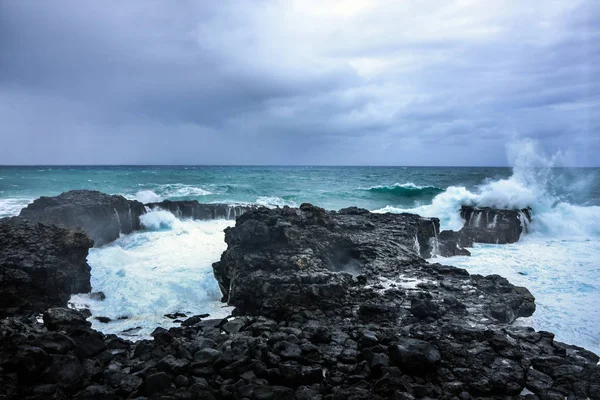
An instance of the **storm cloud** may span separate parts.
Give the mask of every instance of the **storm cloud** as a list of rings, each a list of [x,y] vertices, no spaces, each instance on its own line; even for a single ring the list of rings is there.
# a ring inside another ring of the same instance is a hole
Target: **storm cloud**
[[[305,1],[170,1],[134,0],[122,2],[68,0],[0,0],[0,164],[173,164],[506,165],[505,144],[517,136],[535,138],[549,151],[569,149],[574,165],[600,165],[600,4],[596,1],[551,1],[471,0],[410,2],[381,0]]]

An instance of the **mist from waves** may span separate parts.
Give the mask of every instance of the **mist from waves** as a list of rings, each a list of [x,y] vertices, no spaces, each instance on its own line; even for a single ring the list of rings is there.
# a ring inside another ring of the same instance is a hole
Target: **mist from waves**
[[[508,157],[514,167],[511,177],[486,182],[474,190],[459,186],[450,186],[428,204],[406,209],[389,206],[375,212],[412,212],[423,216],[440,218],[442,229],[460,229],[465,224],[458,211],[462,205],[512,209],[532,208],[533,220],[519,242],[507,245],[475,244],[470,257],[463,256],[447,258],[437,257],[430,260],[467,269],[471,273],[486,275],[497,274],[506,278],[513,284],[527,287],[536,298],[537,309],[533,316],[520,322],[539,329],[554,332],[558,340],[584,347],[600,354],[600,310],[597,306],[600,300],[600,206],[572,204],[573,199],[585,197],[596,177],[592,174],[574,176],[568,170],[555,168],[564,162],[562,152],[548,157],[534,140],[525,139],[508,145]]]
[[[507,148],[508,158],[513,166],[511,176],[505,179],[488,181],[472,190],[462,186],[449,186],[429,203],[410,208],[402,208],[390,205],[373,212],[408,212],[427,217],[440,217],[441,228],[458,230],[463,226],[464,222],[459,213],[461,206],[465,205],[506,209],[521,209],[530,207],[534,216],[530,230],[550,237],[583,238],[600,238],[600,206],[589,206],[573,204],[573,199],[585,196],[596,176],[593,172],[587,175],[574,175],[568,170],[558,168],[564,160],[561,152],[551,156],[544,154],[538,142],[528,139],[524,139],[509,144]]]

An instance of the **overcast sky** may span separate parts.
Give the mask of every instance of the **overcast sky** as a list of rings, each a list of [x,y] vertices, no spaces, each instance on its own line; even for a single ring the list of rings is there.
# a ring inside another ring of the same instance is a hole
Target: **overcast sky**
[[[600,1],[499,0],[415,1],[385,0],[209,1],[0,0],[0,164],[253,164],[506,165],[505,144],[516,136],[538,139],[547,151],[568,150],[575,164],[600,166]]]

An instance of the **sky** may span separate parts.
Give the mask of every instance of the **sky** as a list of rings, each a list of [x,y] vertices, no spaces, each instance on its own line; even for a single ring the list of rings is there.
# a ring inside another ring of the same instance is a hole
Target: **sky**
[[[286,0],[179,1],[131,0],[122,2],[98,0],[0,0],[0,164],[101,164],[468,165],[507,165],[506,146],[517,138],[532,138],[548,152],[563,151],[575,166],[600,166],[600,3],[596,0],[466,0],[444,1],[422,0]]]

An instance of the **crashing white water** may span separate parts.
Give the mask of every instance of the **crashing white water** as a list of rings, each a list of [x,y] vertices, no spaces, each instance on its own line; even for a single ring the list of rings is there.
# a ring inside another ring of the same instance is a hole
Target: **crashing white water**
[[[221,294],[212,271],[212,263],[219,260],[221,254],[226,248],[223,230],[235,221],[221,220],[197,221],[176,219],[171,213],[164,211],[154,211],[142,216],[142,222],[147,230],[124,236],[107,246],[91,249],[88,258],[92,271],[92,291],[103,291],[106,296],[104,301],[91,300],[88,295],[72,296],[71,303],[88,305],[93,315],[91,319],[94,328],[106,333],[113,333],[132,337],[136,339],[145,338],[159,325],[166,328],[174,326],[171,320],[163,316],[168,313],[181,312],[189,316],[207,313],[214,317],[224,317],[230,313],[231,308],[224,308],[220,300]],[[110,323],[101,323],[94,318],[100,316],[112,319]]]
[[[203,188],[194,186],[177,183],[173,184],[167,184],[159,185],[155,188],[153,190],[147,189],[140,190],[133,195],[128,194],[124,194],[125,197],[132,200],[137,200],[143,203],[161,202],[166,199],[174,199],[191,198],[210,195],[212,192]]]
[[[0,218],[18,215],[21,210],[33,201],[32,199],[21,199],[18,198],[14,199],[0,199]]]
[[[511,177],[485,183],[474,191],[458,186],[451,186],[433,199],[431,203],[408,209],[395,207],[391,205],[375,211],[380,213],[389,212],[395,213],[408,212],[427,217],[440,217],[441,228],[459,230],[465,224],[459,213],[461,205],[466,205],[507,209],[520,209],[531,207],[534,217],[530,227],[532,232],[540,232],[553,237],[583,238],[600,237],[600,206],[581,206],[572,204],[554,193],[554,187],[567,185],[574,191],[585,191],[586,180],[572,180],[557,173],[554,167],[561,166],[561,153],[551,156],[546,156],[535,141],[526,139],[508,145],[509,160],[513,163],[513,173]]]
[[[509,159],[513,164],[513,175],[507,179],[487,182],[474,191],[458,186],[451,186],[433,199],[432,203],[409,209],[388,206],[374,212],[409,212],[440,219],[442,229],[460,230],[465,222],[459,214],[461,205],[484,206],[508,209],[522,209],[531,206],[533,219],[530,223],[522,214],[521,220],[525,233],[518,243],[508,245],[476,244],[471,251],[472,257],[438,258],[434,261],[465,268],[472,273],[502,275],[514,284],[527,287],[536,298],[537,309],[534,316],[524,321],[537,329],[555,332],[559,340],[585,347],[600,354],[600,328],[595,322],[600,320],[600,287],[597,282],[599,270],[598,257],[600,253],[600,207],[575,205],[555,194],[555,187],[567,188],[575,195],[586,190],[587,181],[560,175],[553,167],[561,165],[562,153],[549,157],[542,152],[535,141],[523,140],[509,145]],[[482,223],[477,217],[470,222],[477,226]]]
[[[505,245],[485,244],[477,244],[470,250],[473,256],[459,256],[448,258],[437,258],[435,262],[465,268],[471,273],[486,275],[495,273],[505,277],[515,285],[527,287],[536,298],[536,311],[533,316],[522,321],[527,325],[555,333],[557,340],[585,347],[590,350],[600,354],[600,328],[594,321],[600,321],[600,288],[597,283],[598,255],[600,251],[600,240],[554,239],[538,234],[532,234],[524,236],[518,243]]]

